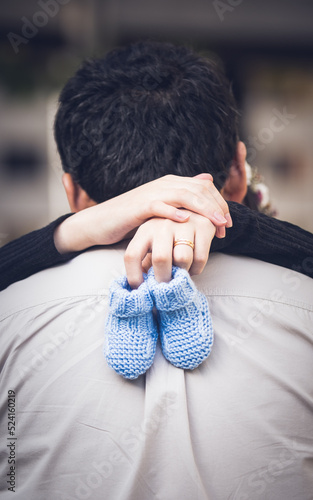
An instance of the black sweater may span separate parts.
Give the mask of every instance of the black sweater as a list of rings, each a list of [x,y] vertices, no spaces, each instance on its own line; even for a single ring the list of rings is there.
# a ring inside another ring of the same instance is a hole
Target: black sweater
[[[228,202],[233,222],[233,227],[226,230],[226,237],[222,239],[214,238],[212,242],[211,252],[217,251],[229,254],[237,254],[251,257],[297,271],[313,278],[313,234],[287,222],[282,221],[251,210],[244,206],[233,202]],[[68,261],[82,252],[74,252],[60,255],[55,247],[53,237],[55,227],[72,214],[68,214],[61,217],[44,228],[37,230],[9,243],[0,249],[0,290],[43,269]]]

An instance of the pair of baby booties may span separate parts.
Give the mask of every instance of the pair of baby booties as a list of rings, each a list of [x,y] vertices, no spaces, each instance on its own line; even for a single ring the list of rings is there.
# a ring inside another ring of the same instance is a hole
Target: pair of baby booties
[[[113,283],[110,289],[109,312],[106,324],[104,353],[109,366],[119,374],[128,379],[135,379],[140,375],[145,373],[152,365],[155,353],[158,336],[160,335],[162,350],[166,359],[176,367],[191,370],[197,367],[210,354],[213,342],[213,329],[207,300],[205,296],[197,290],[187,271],[173,266],[172,271],[172,280],[168,283],[156,281],[152,267],[144,277],[144,281],[137,289],[131,290],[125,275]]]

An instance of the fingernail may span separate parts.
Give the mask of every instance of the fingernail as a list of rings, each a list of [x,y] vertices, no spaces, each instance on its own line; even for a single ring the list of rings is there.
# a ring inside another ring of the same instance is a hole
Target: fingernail
[[[187,220],[185,219],[189,218],[189,214],[179,210],[176,211],[176,215],[179,219],[183,220]]]
[[[216,212],[214,212],[214,214],[213,214],[215,219],[219,222],[223,223],[227,223],[226,217],[225,219],[220,213]]]
[[[233,225],[232,219],[230,213],[226,213],[228,214],[225,214],[225,218],[227,221],[227,223],[228,227],[232,227]]]

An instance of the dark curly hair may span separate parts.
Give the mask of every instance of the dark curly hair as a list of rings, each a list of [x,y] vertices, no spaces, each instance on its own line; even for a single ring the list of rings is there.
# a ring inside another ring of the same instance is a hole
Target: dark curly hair
[[[187,48],[164,43],[150,42],[139,42],[123,48],[114,50],[102,59],[86,61],[65,86],[60,95],[59,106],[55,123],[55,136],[64,171],[72,174],[74,180],[97,202],[102,202],[149,181],[168,174],[184,176],[193,176],[203,172],[209,172],[213,175],[216,186],[220,189],[224,183],[235,152],[238,139],[238,114],[230,86],[222,73],[213,62],[199,56]]]

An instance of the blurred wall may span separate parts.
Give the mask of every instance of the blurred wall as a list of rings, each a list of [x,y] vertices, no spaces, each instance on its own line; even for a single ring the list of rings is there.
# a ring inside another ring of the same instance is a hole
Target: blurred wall
[[[230,79],[241,111],[241,135],[248,148],[248,159],[253,166],[257,166],[270,188],[272,202],[278,213],[278,217],[295,223],[313,232],[313,168],[312,164],[313,132],[312,122],[313,112],[313,32],[312,28],[313,2],[306,0],[169,0],[27,0],[0,1],[0,204],[0,245],[30,230],[37,228],[69,210],[62,188],[60,163],[55,148],[52,130],[58,92],[69,76],[74,72],[85,57],[102,55],[115,46],[145,37],[186,44],[203,53],[222,61]]]

